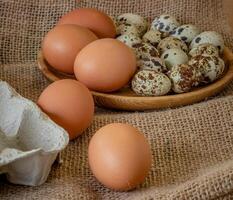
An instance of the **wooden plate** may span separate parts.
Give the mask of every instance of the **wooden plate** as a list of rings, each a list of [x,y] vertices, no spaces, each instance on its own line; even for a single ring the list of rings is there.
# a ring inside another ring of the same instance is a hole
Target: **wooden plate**
[[[195,103],[203,100],[208,97],[213,96],[222,91],[224,87],[230,83],[233,79],[233,55],[229,48],[224,48],[223,58],[227,66],[225,72],[222,77],[215,82],[209,85],[202,87],[196,88],[192,91],[187,93],[179,94],[173,94],[164,96],[152,97],[144,97],[136,95],[130,88],[124,88],[119,91],[112,93],[108,93],[92,92],[96,105],[109,108],[123,110],[145,110],[152,109],[171,108]],[[38,57],[38,64],[39,68],[42,72],[50,81],[54,81],[59,80],[65,78],[75,78],[74,76],[61,73],[53,69],[44,59],[40,51]]]

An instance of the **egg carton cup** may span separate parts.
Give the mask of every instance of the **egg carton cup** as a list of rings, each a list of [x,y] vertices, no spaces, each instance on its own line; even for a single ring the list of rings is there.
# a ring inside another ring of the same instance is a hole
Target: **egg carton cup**
[[[43,184],[46,180],[51,169],[53,163],[57,157],[60,151],[66,147],[69,141],[68,135],[66,131],[57,125],[44,114],[37,106],[37,105],[21,96],[12,88],[7,83],[0,80],[0,174],[5,173],[9,182],[16,184],[35,186]]]

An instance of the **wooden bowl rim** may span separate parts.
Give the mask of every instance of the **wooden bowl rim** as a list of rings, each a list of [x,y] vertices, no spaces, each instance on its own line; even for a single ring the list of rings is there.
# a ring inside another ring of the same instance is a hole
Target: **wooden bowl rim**
[[[225,47],[223,55],[223,58],[225,62],[228,66],[226,71],[222,77],[216,81],[212,83],[205,86],[199,87],[201,88],[196,88],[192,91],[185,93],[177,94],[173,94],[162,96],[130,96],[122,95],[117,91],[113,93],[104,93],[93,91],[91,91],[94,97],[102,98],[106,100],[111,101],[118,100],[122,102],[126,101],[133,102],[153,102],[154,105],[157,101],[159,103],[162,101],[166,101],[168,100],[172,102],[183,99],[186,99],[198,97],[198,95],[202,95],[204,100],[207,97],[211,96],[214,94],[214,90],[216,93],[220,91],[233,80],[233,55],[230,49],[226,47]],[[72,75],[68,75],[56,72],[57,71],[48,66],[42,55],[41,50],[38,54],[38,64],[39,68],[45,76],[45,77],[51,81],[55,81],[64,78],[76,78]],[[171,107],[175,107],[173,102],[171,106]],[[161,106],[161,108],[167,107],[169,106]],[[144,108],[148,110],[148,106],[144,106],[147,108]],[[137,110],[137,106],[135,106],[135,110]],[[197,102],[194,99],[193,103]],[[187,103],[183,105],[186,105],[191,103]],[[149,108],[150,109],[154,109],[152,105],[152,108]],[[156,106],[156,108],[158,107],[160,106]],[[115,107],[118,108],[118,106]],[[142,110],[141,107],[140,110]]]

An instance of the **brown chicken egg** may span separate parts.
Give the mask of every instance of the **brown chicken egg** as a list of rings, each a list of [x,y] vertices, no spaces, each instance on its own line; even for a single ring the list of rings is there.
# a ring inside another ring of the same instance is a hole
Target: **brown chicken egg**
[[[106,92],[110,92],[115,91],[121,88],[128,83],[131,78],[136,70],[136,58],[134,52],[128,47],[123,43],[115,39],[102,39],[95,41],[83,48],[77,56],[75,60],[74,66],[74,70],[76,78],[81,82],[85,84],[88,88],[95,91]]]
[[[93,8],[80,8],[70,12],[65,15],[59,20],[58,25],[61,24],[75,24],[88,28],[92,31],[100,38],[114,38],[116,35],[116,29],[114,23],[110,17],[104,13]]]
[[[80,50],[88,44],[97,39],[98,39],[94,33],[93,33],[88,29],[80,26],[74,25],[59,25],[61,26],[57,26],[48,32],[43,41],[42,46],[42,51],[43,55],[48,63],[54,68],[59,71],[66,73],[73,74],[73,69],[75,57],[76,57]]]
[[[71,140],[75,138],[81,134],[90,124],[92,120],[94,112],[94,104],[92,96],[89,90],[81,83],[75,80],[68,79],[64,79],[55,82],[51,84],[43,91],[38,100],[38,104],[45,113],[54,121],[68,132]]]
[[[91,139],[88,150],[88,154],[89,164],[92,171],[95,177],[104,185],[111,189],[124,191],[132,189],[144,181],[145,177],[147,176],[151,166],[152,158],[150,147],[146,139],[142,133],[132,126],[128,124],[118,123],[113,123],[105,126],[99,129],[94,135]]]

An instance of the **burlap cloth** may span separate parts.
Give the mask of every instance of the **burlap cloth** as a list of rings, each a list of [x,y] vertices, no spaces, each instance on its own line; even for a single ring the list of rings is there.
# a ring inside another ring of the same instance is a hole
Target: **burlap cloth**
[[[183,200],[190,199],[196,200],[209,199],[233,199],[233,161],[233,83],[217,97],[201,103],[181,108],[140,113],[136,112],[131,113],[111,111],[97,108],[95,117],[91,126],[80,138],[71,142],[62,155],[63,159],[63,165],[55,164],[46,183],[38,187],[31,187],[17,186],[6,182],[4,177],[0,177],[0,199],[94,199],[179,199]],[[36,58],[42,37],[56,22],[60,16],[68,11],[78,7],[96,7],[113,15],[128,12],[134,12],[150,18],[165,12],[173,14],[182,22],[194,23],[204,30],[215,30],[222,33],[228,46],[232,47],[233,38],[224,16],[221,0],[89,0],[77,1],[65,0],[0,0],[0,79],[6,80],[24,96],[35,101],[41,92],[49,83],[37,69]],[[89,140],[95,131],[104,125],[111,122],[126,122],[138,127],[146,136],[150,142],[153,153],[153,166],[147,179],[137,190],[122,193],[110,191],[97,182],[90,172],[87,161],[87,148]]]

